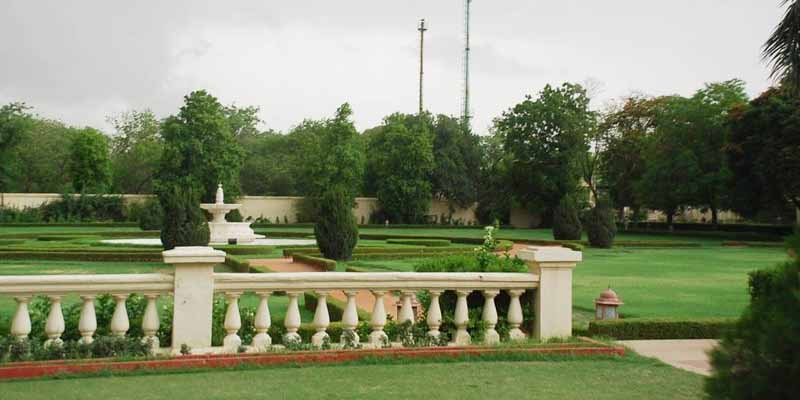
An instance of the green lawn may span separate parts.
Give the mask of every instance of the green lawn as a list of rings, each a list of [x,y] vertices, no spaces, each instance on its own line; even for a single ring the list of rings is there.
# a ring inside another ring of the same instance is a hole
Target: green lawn
[[[246,398],[301,399],[323,398],[328,399],[482,399],[486,398],[551,399],[697,399],[702,397],[702,377],[672,368],[652,360],[631,355],[614,359],[563,359],[555,361],[505,361],[398,363],[366,365],[342,365],[290,367],[171,374],[7,382],[0,383],[0,391],[4,400],[69,399],[204,399],[242,399]]]

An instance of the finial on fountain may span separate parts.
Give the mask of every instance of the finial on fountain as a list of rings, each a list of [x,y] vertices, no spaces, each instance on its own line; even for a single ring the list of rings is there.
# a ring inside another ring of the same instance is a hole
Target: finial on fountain
[[[218,188],[216,192],[215,203],[218,204],[223,204],[224,202],[224,194],[223,190],[222,185],[223,184],[219,183]]]

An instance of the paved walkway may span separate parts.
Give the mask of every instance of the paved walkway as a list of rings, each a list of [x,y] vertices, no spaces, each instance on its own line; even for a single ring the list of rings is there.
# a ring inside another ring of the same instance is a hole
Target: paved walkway
[[[716,340],[704,340],[641,340],[621,341],[617,342],[629,348],[644,356],[656,358],[672,366],[706,376],[710,375],[711,369],[708,352],[717,344]]]
[[[263,268],[273,272],[321,272],[320,270],[312,266],[300,263],[296,263],[290,258],[277,258],[273,259],[252,259],[248,261],[252,267]],[[359,291],[356,296],[356,303],[358,308],[371,313],[374,307],[375,297],[368,291]],[[388,315],[396,319],[397,311],[396,304],[397,300],[391,293],[384,294],[384,307]],[[342,302],[346,302],[346,295],[341,291],[332,291],[330,297]]]

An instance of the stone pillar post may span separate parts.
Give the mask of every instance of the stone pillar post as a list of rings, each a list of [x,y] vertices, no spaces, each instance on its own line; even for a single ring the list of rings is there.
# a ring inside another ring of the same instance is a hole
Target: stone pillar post
[[[534,337],[541,340],[556,337],[567,337],[572,335],[572,271],[576,264],[582,260],[582,253],[563,247],[543,247],[532,246],[527,249],[520,251],[518,255],[528,265],[530,272],[540,276],[539,287],[536,291],[535,304],[535,320]]]
[[[214,285],[213,269],[215,265],[223,263],[225,259],[225,253],[210,247],[177,247],[171,250],[163,252],[164,262],[175,266],[172,347],[174,352],[178,352],[183,344],[187,345],[195,351],[202,351],[211,347],[212,312],[213,305]]]

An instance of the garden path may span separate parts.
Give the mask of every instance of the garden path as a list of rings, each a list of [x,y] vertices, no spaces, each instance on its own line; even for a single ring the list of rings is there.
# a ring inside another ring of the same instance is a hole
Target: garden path
[[[702,339],[697,340],[633,340],[619,341],[619,343],[632,349],[643,356],[656,358],[672,366],[698,374],[708,376],[711,372],[711,367],[709,359],[709,351],[717,344],[717,340]]]

